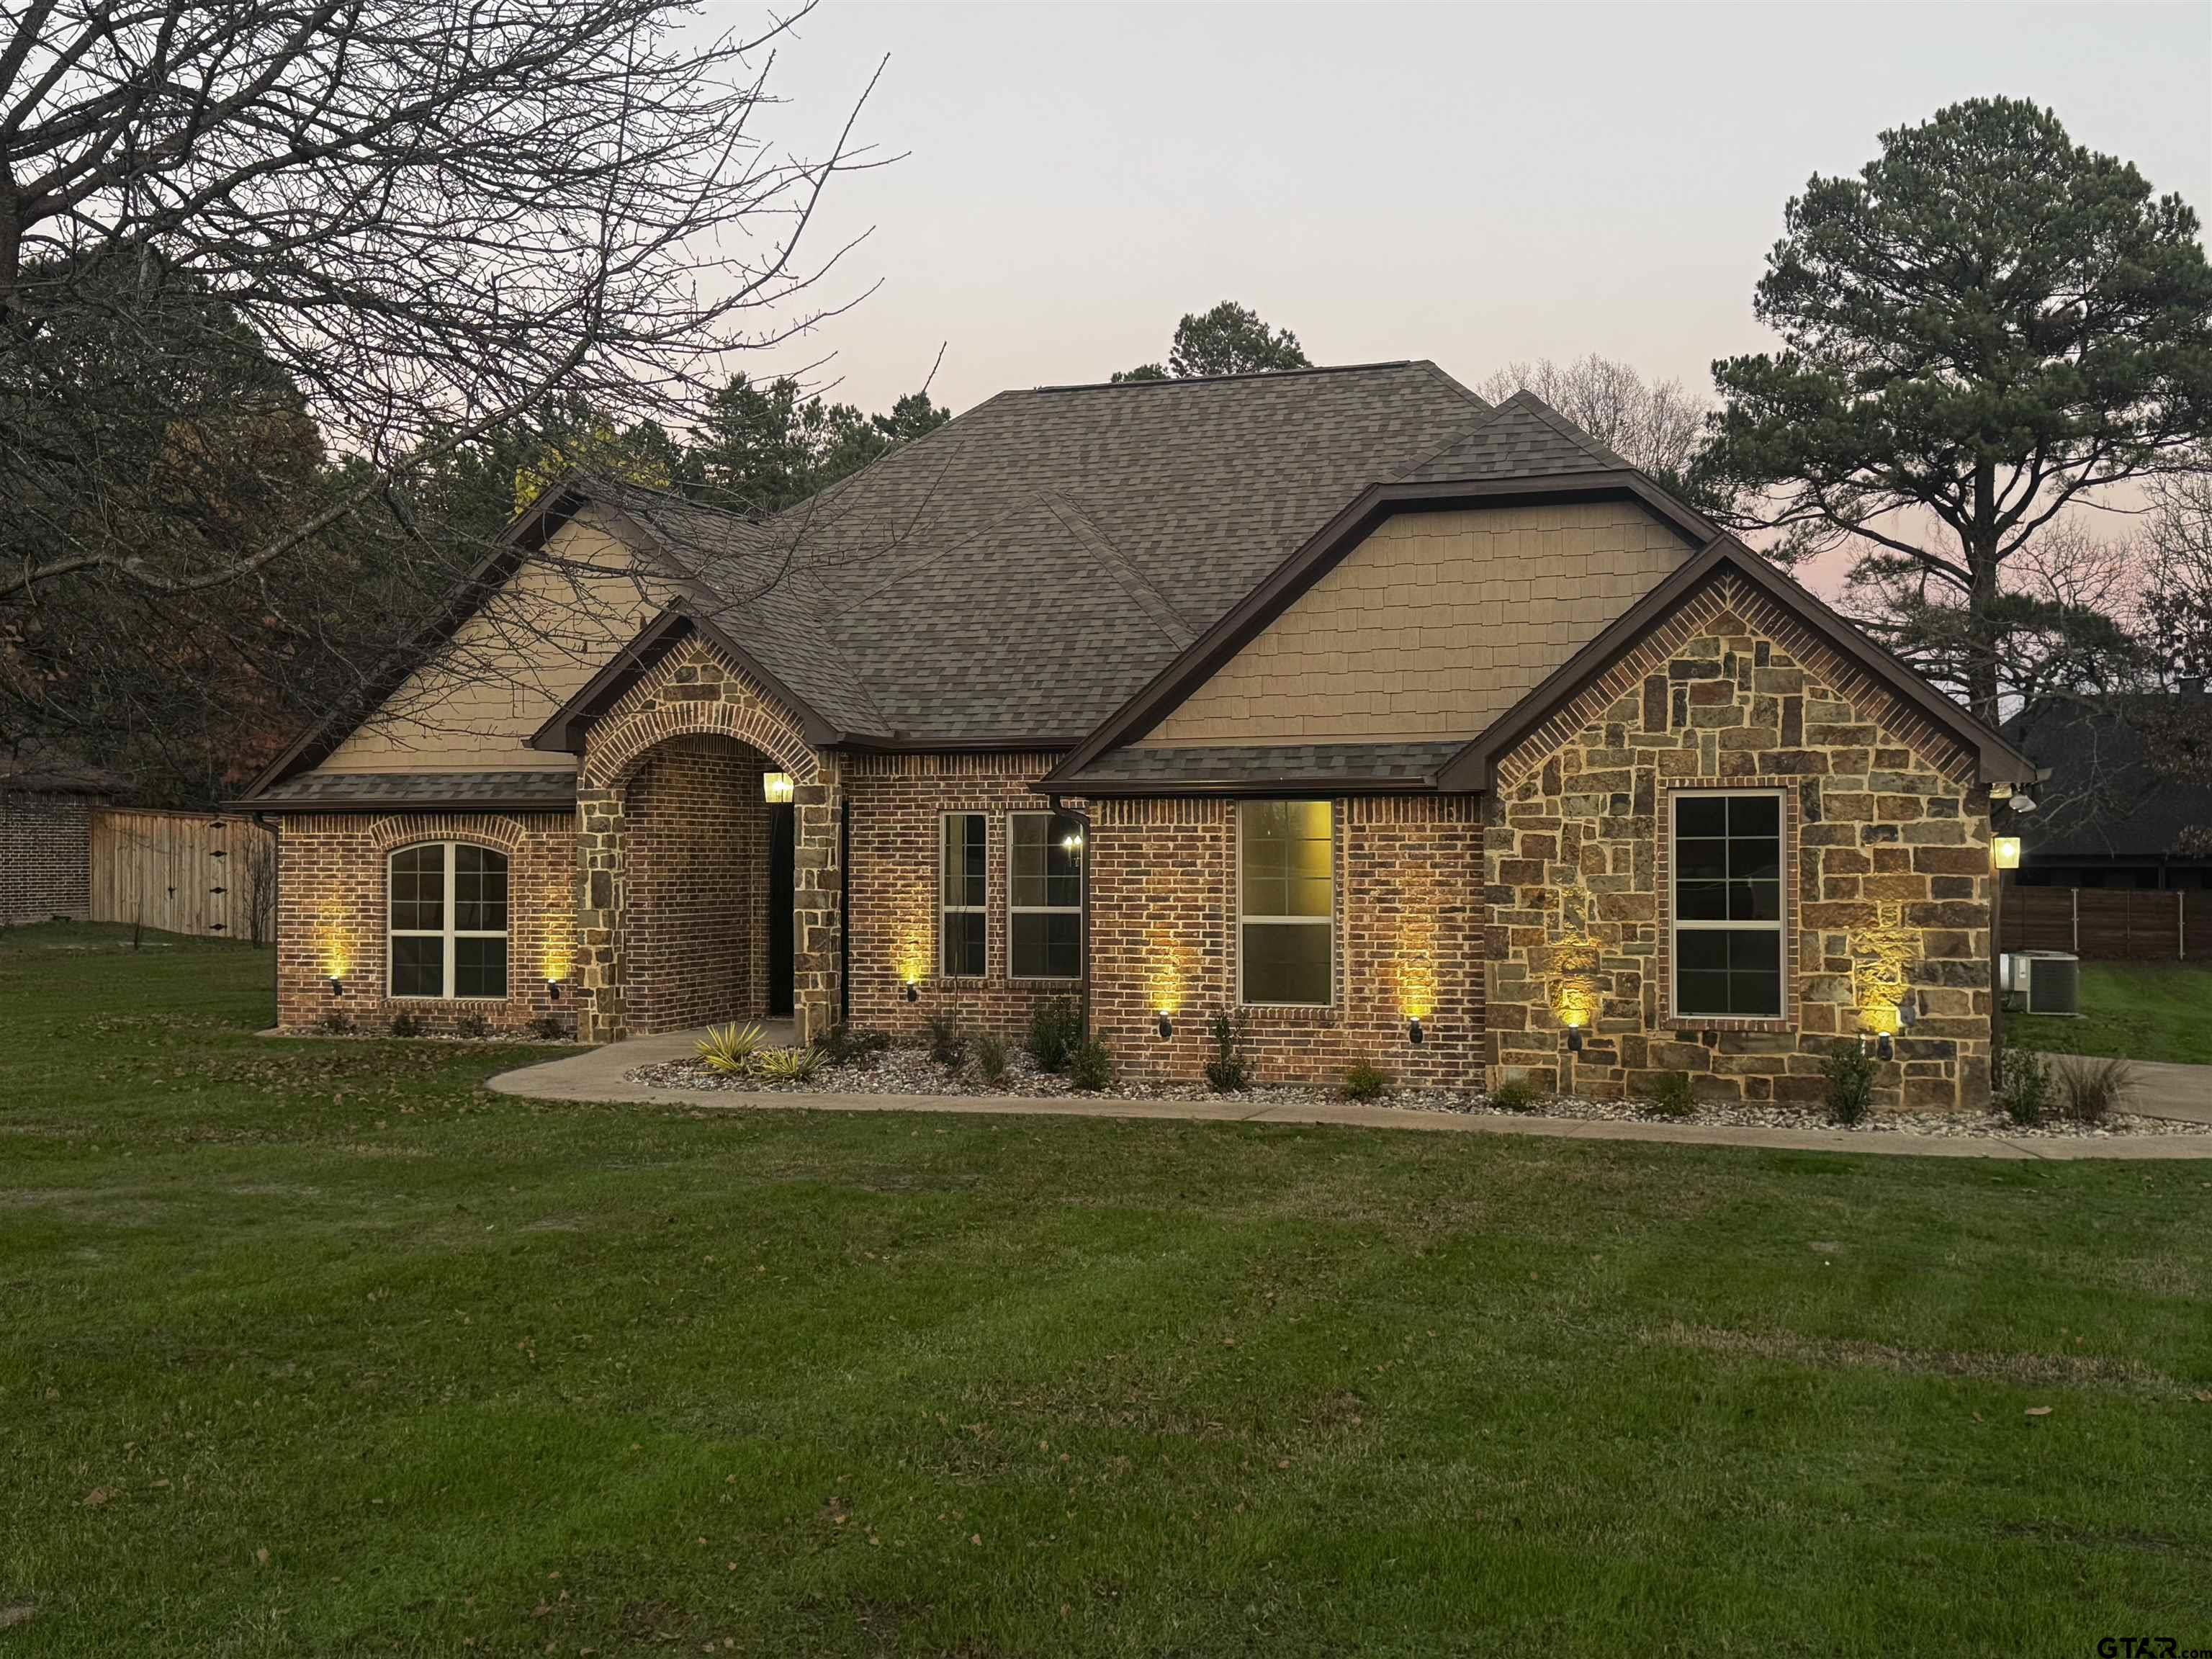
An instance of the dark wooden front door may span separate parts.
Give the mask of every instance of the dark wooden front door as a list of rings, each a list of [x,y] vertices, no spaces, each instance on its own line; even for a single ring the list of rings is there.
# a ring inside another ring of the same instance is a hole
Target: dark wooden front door
[[[766,920],[769,931],[767,1011],[771,1016],[789,1017],[793,1012],[793,912],[795,851],[795,807],[788,803],[769,807],[769,865]]]

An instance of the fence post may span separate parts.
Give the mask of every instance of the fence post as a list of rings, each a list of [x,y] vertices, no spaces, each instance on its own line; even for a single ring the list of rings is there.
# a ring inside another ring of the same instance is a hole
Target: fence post
[[[2080,952],[2079,910],[2079,889],[2078,885],[2069,890],[2070,907],[2071,951],[2077,957]]]

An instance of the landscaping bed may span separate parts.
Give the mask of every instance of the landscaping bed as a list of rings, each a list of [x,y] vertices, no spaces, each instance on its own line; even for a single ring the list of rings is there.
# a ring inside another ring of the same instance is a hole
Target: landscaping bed
[[[1117,1079],[1101,1090],[1079,1090],[1063,1074],[1045,1071],[1022,1050],[1009,1054],[1003,1078],[986,1082],[971,1060],[954,1068],[933,1060],[926,1046],[893,1046],[842,1062],[825,1062],[805,1081],[779,1082],[754,1073],[721,1073],[693,1058],[641,1066],[625,1074],[626,1080],[650,1087],[720,1091],[739,1096],[842,1094],[1097,1099],[1101,1101],[1239,1101],[1255,1108],[1343,1102],[1343,1091],[1310,1084],[1254,1084],[1223,1095],[1197,1079],[1158,1082]],[[2001,1113],[1899,1111],[1874,1113],[1856,1125],[1837,1124],[1820,1108],[1749,1103],[1694,1103],[1686,1113],[1664,1113],[1641,1101],[1597,1100],[1568,1096],[1536,1097],[1523,1108],[1499,1104],[1484,1091],[1425,1089],[1393,1091],[1363,1103],[1401,1109],[1496,1115],[1792,1129],[1841,1128],[1871,1134],[1898,1133],[1943,1137],[2090,1137],[2202,1132],[2202,1126],[2114,1111],[2093,1122],[2052,1115],[2033,1126],[2019,1123]]]

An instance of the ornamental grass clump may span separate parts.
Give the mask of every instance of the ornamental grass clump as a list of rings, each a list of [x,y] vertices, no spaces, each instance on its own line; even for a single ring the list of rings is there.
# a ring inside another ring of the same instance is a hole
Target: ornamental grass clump
[[[749,1070],[752,1058],[763,1042],[764,1034],[758,1024],[740,1027],[734,1022],[720,1028],[709,1025],[705,1036],[696,1045],[697,1058],[709,1069],[726,1075],[743,1075]]]
[[[1844,1127],[1863,1122],[1871,1109],[1873,1089],[1877,1072],[1877,1062],[1861,1042],[1847,1038],[1836,1041],[1823,1064],[1828,1121]]]
[[[977,1036],[973,1043],[973,1051],[978,1076],[984,1083],[994,1085],[1004,1081],[1009,1064],[1009,1044],[1005,1038],[991,1033],[984,1033]]]
[[[2136,1075],[2132,1062],[2121,1057],[2091,1058],[2063,1055],[2057,1063],[2057,1098],[2061,1115],[2072,1121],[2095,1124],[2122,1105],[2136,1086]]]
[[[812,1048],[766,1049],[754,1058],[754,1068],[761,1078],[771,1083],[798,1083],[811,1080],[827,1061],[822,1049]]]
[[[927,1022],[928,1049],[932,1060],[948,1069],[957,1069],[965,1060],[968,1039],[957,1030],[955,1017],[948,1013],[930,1016]]]
[[[1644,1115],[1671,1119],[1688,1118],[1693,1109],[1693,1096],[1689,1075],[1684,1072],[1665,1072],[1653,1074],[1642,1088],[1639,1097]]]
[[[1539,1103],[1540,1097],[1535,1088],[1525,1080],[1516,1079],[1502,1083],[1487,1094],[1487,1103],[1493,1109],[1518,1114],[1533,1111]]]

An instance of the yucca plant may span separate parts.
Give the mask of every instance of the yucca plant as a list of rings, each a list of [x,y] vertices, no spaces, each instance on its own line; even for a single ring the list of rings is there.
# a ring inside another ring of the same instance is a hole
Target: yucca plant
[[[769,1049],[759,1054],[753,1063],[757,1073],[768,1082],[795,1083],[810,1080],[821,1068],[827,1059],[822,1050],[810,1048]]]
[[[740,1027],[733,1022],[721,1028],[708,1026],[707,1035],[696,1046],[697,1057],[710,1069],[726,1074],[738,1075],[745,1073],[765,1035],[758,1024]]]

